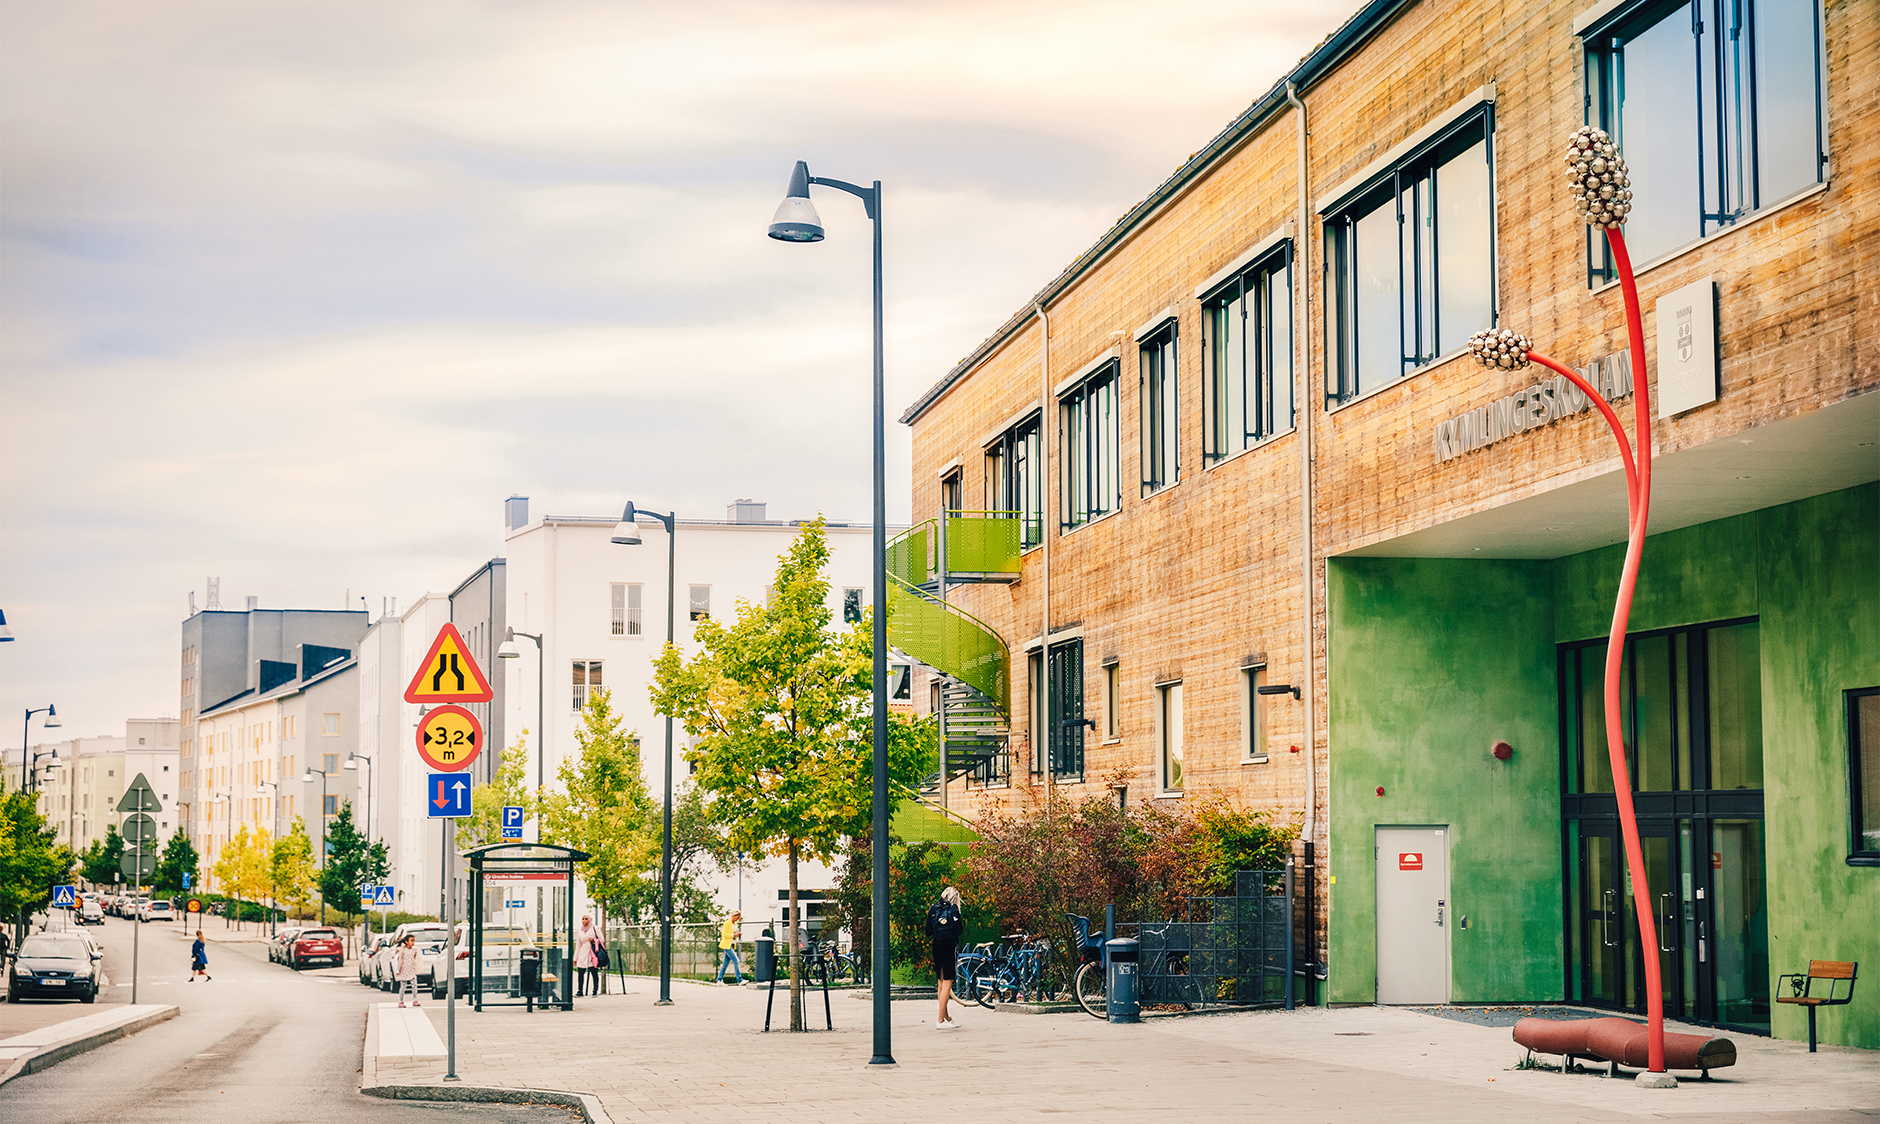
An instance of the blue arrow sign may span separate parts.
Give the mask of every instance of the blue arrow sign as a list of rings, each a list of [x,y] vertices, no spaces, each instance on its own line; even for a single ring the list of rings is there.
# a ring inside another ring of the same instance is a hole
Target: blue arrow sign
[[[472,786],[462,773],[429,773],[426,789],[426,812],[428,818],[458,818],[471,816],[471,796]]]
[[[75,888],[71,885],[59,885],[54,887],[52,901],[52,907],[57,908],[70,908],[74,905],[75,895]]]
[[[387,885],[381,885],[373,888],[373,902],[375,906],[389,907],[395,905],[395,891],[393,886]]]

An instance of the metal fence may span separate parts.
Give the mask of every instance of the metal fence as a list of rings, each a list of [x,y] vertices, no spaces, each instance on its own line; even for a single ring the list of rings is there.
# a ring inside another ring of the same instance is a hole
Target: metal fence
[[[610,974],[658,976],[660,971],[660,930],[658,925],[610,925],[606,929]],[[708,979],[714,975],[720,963],[719,926],[715,924],[675,924],[672,928],[672,975]],[[750,944],[741,942],[739,951],[744,974],[751,975],[752,958]]]
[[[1118,935],[1134,936],[1142,943],[1138,985],[1141,1002],[1190,1005],[1225,1004],[1293,1004],[1295,894],[1291,863],[1284,871],[1242,871],[1236,875],[1235,895],[1189,897],[1185,919],[1118,924]]]

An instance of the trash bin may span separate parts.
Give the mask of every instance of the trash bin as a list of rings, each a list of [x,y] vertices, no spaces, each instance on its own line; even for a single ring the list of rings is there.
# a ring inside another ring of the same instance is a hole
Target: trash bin
[[[1139,1023],[1138,971],[1140,959],[1140,942],[1131,938],[1114,938],[1107,943],[1108,965],[1106,1014],[1109,1023]]]
[[[755,941],[755,962],[753,966],[754,980],[760,983],[768,983],[774,979],[776,971],[775,942],[773,938],[761,937]]]
[[[519,960],[519,994],[524,997],[534,997],[539,995],[542,981],[543,951],[539,948],[524,947],[518,950]]]

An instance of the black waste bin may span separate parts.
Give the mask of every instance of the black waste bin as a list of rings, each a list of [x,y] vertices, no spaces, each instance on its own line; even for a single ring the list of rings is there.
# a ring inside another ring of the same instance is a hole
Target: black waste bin
[[[1107,943],[1108,966],[1106,1006],[1107,1021],[1111,1023],[1136,1023],[1140,1021],[1139,982],[1140,942],[1131,938],[1114,938]]]
[[[775,942],[773,938],[761,937],[755,941],[755,953],[753,969],[755,982],[766,983],[774,979],[776,971]]]
[[[537,997],[540,992],[542,980],[543,951],[539,948],[524,947],[518,950],[519,959],[519,989],[521,997]]]

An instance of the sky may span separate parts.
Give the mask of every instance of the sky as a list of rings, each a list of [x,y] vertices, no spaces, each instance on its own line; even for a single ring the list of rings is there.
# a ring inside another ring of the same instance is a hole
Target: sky
[[[767,502],[772,518],[866,519],[870,501],[869,222],[854,198],[817,188],[827,241],[793,246],[763,236],[796,159],[834,179],[883,182],[890,520],[909,519],[909,441],[899,413],[1356,9],[1356,0],[1162,0],[1158,3],[769,0],[649,4],[568,0],[173,0],[0,0],[0,592],[13,643],[0,644],[0,747],[21,744],[10,715],[55,703],[63,728],[31,739],[122,734],[124,719],[178,713],[179,624],[219,576],[222,606],[337,608],[449,589],[502,548],[502,500],[527,494],[533,514],[615,514],[625,503],[712,519],[740,496]]]

